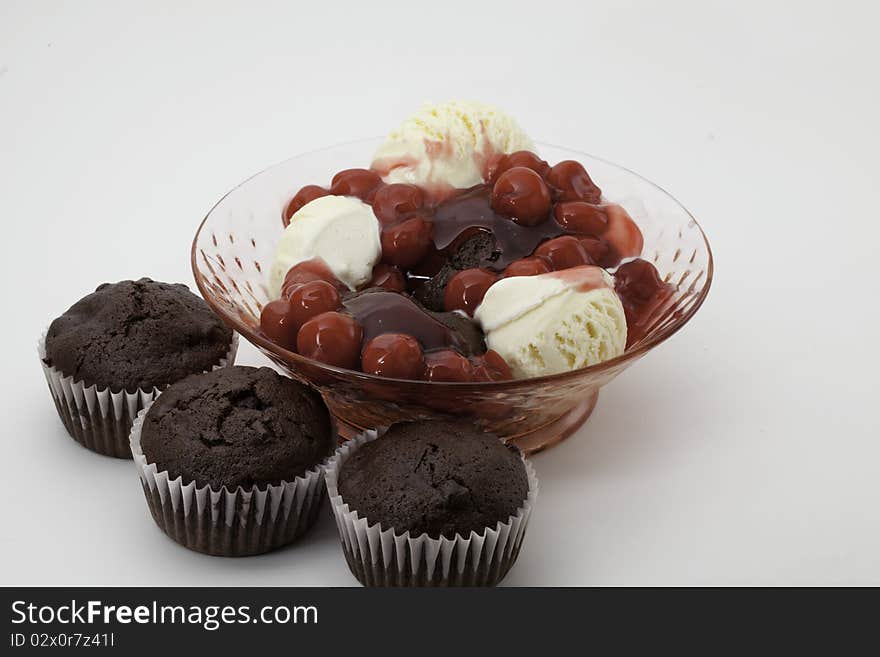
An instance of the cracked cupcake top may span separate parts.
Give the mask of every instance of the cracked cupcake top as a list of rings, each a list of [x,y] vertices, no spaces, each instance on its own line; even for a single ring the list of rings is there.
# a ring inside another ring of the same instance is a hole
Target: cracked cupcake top
[[[230,347],[232,333],[211,310],[207,304],[184,285],[163,283],[143,278],[136,281],[127,280],[112,284],[106,283],[76,303],[50,325],[46,339],[46,363],[78,381],[110,388],[114,391],[161,388],[188,375],[211,369],[225,356]]]
[[[517,513],[528,495],[528,478],[518,450],[502,443],[497,436],[483,431],[467,422],[445,421],[420,421],[395,425],[383,436],[362,446],[345,462],[339,474],[338,489],[345,503],[371,523],[381,523],[383,530],[391,528],[399,535],[409,530],[413,538],[425,532],[434,539],[441,535],[452,539],[457,533],[466,536],[473,530],[478,534]]]
[[[184,484],[195,481],[199,487],[209,484],[213,489],[274,485],[293,480],[321,462],[333,451],[336,443],[328,410],[319,394],[305,385],[278,374],[273,369],[236,366],[187,377],[161,394],[144,417],[140,445],[148,462],[155,463],[160,471],[167,470],[171,479],[181,476]]]

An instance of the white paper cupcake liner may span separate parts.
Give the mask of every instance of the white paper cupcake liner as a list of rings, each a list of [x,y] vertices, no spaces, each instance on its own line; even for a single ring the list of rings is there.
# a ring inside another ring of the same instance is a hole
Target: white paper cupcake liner
[[[141,431],[144,418],[152,403],[151,399],[137,415],[131,430],[130,448],[148,505],[156,523],[169,537],[189,549],[216,556],[249,556],[267,552],[293,542],[314,524],[324,496],[324,462],[293,481],[259,487],[214,490],[208,485],[197,487],[195,481],[184,483],[182,477],[172,479],[167,471],[159,471],[155,464],[149,463],[141,448]]]
[[[160,393],[160,388],[142,389],[130,393],[124,390],[114,392],[108,387],[100,388],[96,383],[88,386],[82,381],[75,381],[73,377],[65,375],[59,370],[45,363],[46,354],[45,343],[48,328],[42,335],[38,343],[38,353],[49,388],[59,415],[70,436],[90,450],[108,456],[130,459],[129,437],[133,421],[138,412],[142,409]],[[211,369],[218,369],[234,363],[238,345],[238,334],[234,332],[227,354]]]
[[[380,436],[380,432],[368,431],[341,446],[327,464],[325,479],[332,510],[336,520],[345,556],[352,573],[364,586],[494,586],[504,578],[518,556],[538,489],[538,481],[531,463],[523,458],[529,485],[527,497],[516,514],[479,534],[473,530],[468,536],[431,538],[425,533],[413,538],[408,531],[397,535],[392,528],[383,529],[379,523],[371,524],[347,505],[338,492],[338,474],[343,464],[362,445]]]

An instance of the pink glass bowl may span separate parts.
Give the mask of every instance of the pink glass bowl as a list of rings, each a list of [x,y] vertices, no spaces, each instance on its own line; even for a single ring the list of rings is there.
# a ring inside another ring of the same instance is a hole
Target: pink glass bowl
[[[281,348],[268,340],[258,331],[260,311],[269,300],[266,279],[282,229],[281,212],[290,198],[304,184],[327,184],[336,170],[367,165],[380,140],[372,139],[342,144],[292,158],[258,174],[233,189],[216,204],[199,226],[192,247],[192,268],[200,292],[221,318],[292,376],[319,388],[336,417],[343,436],[402,420],[430,418],[450,414],[468,417],[531,453],[566,438],[588,418],[596,403],[599,389],[636,360],[674,334],[694,315],[708,294],[714,266],[708,241],[694,218],[677,201],[660,188],[632,172],[592,156],[549,145],[539,145],[541,155],[551,163],[567,159],[580,160],[609,200],[622,204],[639,224],[645,238],[642,257],[654,263],[663,279],[675,287],[671,299],[650,317],[645,335],[616,359],[575,371],[531,379],[478,383],[442,383],[388,379],[322,364]]]

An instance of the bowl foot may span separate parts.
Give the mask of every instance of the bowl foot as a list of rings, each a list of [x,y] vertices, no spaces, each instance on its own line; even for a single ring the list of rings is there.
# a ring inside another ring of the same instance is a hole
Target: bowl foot
[[[516,445],[526,454],[533,454],[553,446],[567,438],[573,433],[588,419],[595,407],[598,397],[598,390],[588,398],[549,423],[525,433],[510,436],[507,441]],[[363,432],[364,428],[347,421],[343,417],[336,416],[339,434],[341,442],[352,438]]]
[[[526,433],[512,436],[507,441],[516,445],[526,454],[533,454],[558,444],[570,436],[585,423],[595,408],[598,397],[598,390],[588,398],[548,424]]]

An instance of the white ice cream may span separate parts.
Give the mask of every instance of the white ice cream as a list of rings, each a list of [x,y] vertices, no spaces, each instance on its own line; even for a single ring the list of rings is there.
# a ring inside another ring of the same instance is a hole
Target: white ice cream
[[[599,267],[584,266],[542,275],[505,278],[490,287],[474,316],[485,332],[488,347],[497,352],[506,360],[516,378],[524,378],[564,372],[592,365],[622,354],[626,344],[627,329],[623,307],[614,289],[611,277]]]
[[[381,258],[380,226],[370,206],[356,198],[330,195],[309,202],[293,215],[290,222],[279,241],[269,275],[270,296],[275,299],[279,296],[285,275],[293,265],[315,258],[322,258],[337,278],[352,290],[370,280],[373,267]]]
[[[391,132],[375,154],[372,167],[381,173],[385,181],[391,183],[413,183],[424,187],[467,188],[482,182],[486,166],[493,155],[509,153],[521,150],[534,150],[534,144],[511,117],[490,106],[471,102],[454,101],[441,104],[427,106],[405,120],[396,131]]]

